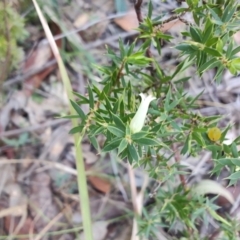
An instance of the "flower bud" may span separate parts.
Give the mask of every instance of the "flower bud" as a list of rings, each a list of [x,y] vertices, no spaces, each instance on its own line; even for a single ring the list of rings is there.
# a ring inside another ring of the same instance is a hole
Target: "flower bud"
[[[142,127],[143,128],[145,120],[149,106],[150,102],[156,99],[155,97],[151,96],[152,95],[146,96],[145,94],[141,93],[138,95],[140,95],[142,100],[138,109],[135,115],[131,121],[130,124],[130,129],[132,133],[135,133],[141,131]]]

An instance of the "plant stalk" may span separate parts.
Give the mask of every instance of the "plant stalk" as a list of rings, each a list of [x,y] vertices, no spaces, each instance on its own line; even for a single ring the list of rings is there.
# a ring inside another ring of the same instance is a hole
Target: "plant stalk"
[[[78,173],[77,177],[79,194],[80,202],[80,206],[82,214],[83,222],[83,227],[85,239],[89,240],[93,240],[92,229],[91,216],[89,203],[89,199],[87,183],[85,168],[83,156],[82,151],[81,144],[77,145],[79,141],[81,143],[82,138],[79,132],[74,135],[74,140],[76,155],[76,161],[77,173]],[[72,115],[76,114],[75,110],[70,103],[70,100],[73,100],[73,96],[71,84],[65,67],[54,39],[52,34],[39,6],[36,0],[32,0],[33,2],[43,27],[51,48],[55,57],[57,61],[60,72],[64,86],[68,96],[69,101],[70,113]],[[76,118],[71,118],[73,128],[74,127],[78,126],[78,122]]]

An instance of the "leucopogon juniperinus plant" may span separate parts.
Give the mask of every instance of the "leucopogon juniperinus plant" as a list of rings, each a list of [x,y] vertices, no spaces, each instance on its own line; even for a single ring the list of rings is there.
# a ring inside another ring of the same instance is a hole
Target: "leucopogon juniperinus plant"
[[[180,163],[182,157],[191,156],[198,156],[203,152],[210,152],[214,166],[210,173],[218,175],[226,165],[229,171],[227,179],[229,185],[236,183],[240,176],[239,165],[239,153],[237,146],[240,142],[240,137],[236,138],[230,145],[223,142],[231,125],[219,130],[218,123],[221,116],[203,116],[192,109],[196,108],[196,101],[201,94],[195,97],[189,96],[184,85],[192,76],[187,75],[187,69],[194,68],[199,77],[212,68],[215,72],[214,81],[221,82],[223,72],[227,69],[233,74],[238,74],[240,70],[239,46],[235,46],[233,34],[240,30],[240,21],[239,2],[232,0],[211,0],[207,1],[185,0],[185,6],[175,9],[175,15],[167,19],[162,16],[152,16],[152,5],[149,1],[148,14],[145,19],[138,18],[140,23],[138,28],[139,36],[130,44],[126,44],[120,39],[118,53],[107,47],[107,55],[112,62],[107,66],[98,66],[102,81],[98,83],[89,83],[86,96],[74,93],[78,100],[71,102],[77,114],[68,117],[79,118],[79,125],[71,130],[71,134],[78,132],[83,136],[87,136],[99,153],[116,151],[119,158],[130,163],[133,168],[139,167],[144,168],[151,178],[156,180],[162,186],[154,194],[154,204],[143,209],[143,214],[139,218],[139,234],[149,239],[156,239],[156,232],[159,226],[170,231],[180,225],[177,231],[178,239],[207,239],[200,235],[198,226],[207,222],[210,217],[216,222],[222,234],[222,239],[237,239],[239,226],[235,223],[233,218],[221,217],[217,212],[218,207],[214,203],[214,198],[208,198],[203,195],[198,195],[188,183],[189,172]],[[179,52],[179,64],[175,67],[164,67],[149,53],[154,46],[161,57],[161,41],[170,42]],[[182,41],[176,44],[171,36],[161,31],[161,25],[174,19],[178,19],[186,23],[186,30],[182,33]],[[188,23],[184,18],[185,13],[191,14],[193,21]],[[100,147],[97,138],[100,135],[104,136],[104,143]],[[84,104],[89,106],[89,113],[85,114],[81,107]],[[139,7],[136,2],[135,8]]]

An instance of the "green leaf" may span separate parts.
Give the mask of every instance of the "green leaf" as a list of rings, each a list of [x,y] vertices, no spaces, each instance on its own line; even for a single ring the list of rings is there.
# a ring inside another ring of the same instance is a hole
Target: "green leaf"
[[[231,53],[231,56],[233,56],[237,54],[239,51],[240,53],[240,46],[239,46],[234,49],[233,50]]]
[[[170,123],[174,130],[181,132],[182,130],[180,126],[178,125],[180,124],[175,121],[173,121],[171,122]]]
[[[125,159],[129,157],[128,156],[129,153],[127,148],[123,150],[124,151],[120,153],[119,156],[121,159]]]
[[[233,49],[234,43],[233,44],[233,39],[230,38],[230,40],[229,38],[230,42],[227,48],[226,53],[226,58],[229,59],[231,55]]]
[[[231,155],[231,145],[224,144],[222,145],[223,147],[223,151],[224,151],[226,155]]]
[[[208,210],[212,216],[212,217],[218,221],[223,223],[229,227],[231,227],[231,224],[225,219],[216,213],[216,211],[212,210],[214,209],[208,208]]]
[[[220,83],[222,79],[222,75],[224,70],[224,66],[218,66],[217,72],[213,80],[217,79],[215,80],[217,81],[215,82]]]
[[[98,127],[92,131],[91,132],[92,135],[96,135],[101,133],[105,131],[105,129],[102,125],[101,127]]]
[[[236,10],[236,4],[234,7],[230,1],[228,5],[225,9],[222,17],[222,21],[225,23],[229,22],[229,21],[233,16]]]
[[[138,154],[141,159],[143,156],[143,151],[141,150],[143,150],[141,145],[138,145]]]
[[[125,133],[119,128],[117,128],[117,127],[112,125],[108,125],[107,128],[108,130],[116,136],[119,137],[123,137]]]
[[[112,86],[110,82],[108,84],[107,82],[103,89],[101,94],[101,98],[100,96],[101,100],[105,98],[105,97],[109,95],[109,90],[110,92],[111,86]]]
[[[221,164],[223,166],[232,166],[233,164],[232,160],[235,160],[231,158],[222,158],[214,160],[219,164]]]
[[[142,131],[135,133],[131,135],[131,139],[133,140],[138,139],[140,139],[144,137],[149,133],[147,132]]]
[[[198,94],[197,95],[197,96],[193,98],[189,104],[189,106],[192,106],[195,102],[195,101],[199,99],[199,98],[203,93],[205,89],[204,89]]]
[[[197,66],[198,68],[202,65],[207,61],[207,54],[206,53],[202,51],[198,51],[197,58]]]
[[[199,73],[205,72],[207,70],[211,68],[213,68],[219,65],[219,61],[214,58],[210,60],[201,66],[198,70]]]
[[[95,136],[92,136],[90,135],[88,136],[91,143],[97,151],[98,149],[99,151],[99,148],[98,141],[97,141]]]
[[[234,158],[236,159],[230,159],[232,163],[236,166],[240,167],[240,159],[238,158]]]
[[[131,55],[133,51],[135,46],[135,42],[133,42],[130,46],[127,53],[127,56],[130,56]],[[144,42],[143,45],[141,46],[144,50],[144,46],[143,48]],[[151,43],[151,40],[148,41]],[[146,47],[147,48],[149,45]]]
[[[240,143],[240,136],[236,137],[238,138],[235,138],[233,142],[237,144],[238,146]]]
[[[120,37],[119,41],[119,45],[120,53],[122,60],[125,56],[125,50],[123,42],[123,41]]]
[[[60,118],[67,118],[68,119],[79,118],[79,115],[68,115],[59,117]]]
[[[190,45],[188,44],[181,44],[175,47],[175,48],[179,50],[188,54],[195,52],[197,51]]]
[[[212,15],[214,20],[216,20],[214,22],[218,25],[223,25],[223,23],[221,19],[219,17],[216,12],[207,5],[206,6],[209,10]]]
[[[166,95],[164,106],[164,110],[168,111],[169,106],[171,97],[172,96],[171,92],[172,92],[170,87],[169,86],[168,91]]]
[[[192,78],[193,77],[186,77],[179,79],[173,82],[176,84],[179,83],[183,83],[188,81],[188,80]]]
[[[128,141],[124,138],[123,138],[120,143],[118,150],[118,155],[123,152],[126,148],[128,144]]]
[[[94,85],[92,85],[92,89],[94,93],[95,92],[100,98],[102,92],[101,92],[100,88]]]
[[[221,55],[221,53],[216,50],[216,49],[208,47],[205,47],[203,51],[215,57],[220,57]]]
[[[211,36],[212,36],[213,32],[213,24],[211,23],[206,30],[203,35],[203,43],[206,43]]]
[[[218,40],[218,37],[211,37],[213,38],[209,38],[205,44],[206,46],[210,47],[216,44]]]
[[[73,94],[82,100],[80,100],[82,103],[83,105],[84,103],[87,104],[89,103],[89,99],[88,99],[80,94],[76,92],[73,91]],[[77,103],[79,101],[78,99]]]
[[[177,99],[171,102],[168,107],[167,110],[168,111],[170,111],[177,106],[182,99],[180,98],[181,99]]]
[[[160,144],[159,142],[153,139],[149,138],[142,138],[140,139],[134,139],[134,143],[135,142],[142,145],[151,146],[156,146]]]
[[[148,15],[147,15],[150,20],[152,16],[153,4],[152,6],[152,1],[150,0],[148,4]]]
[[[187,58],[181,62],[177,67],[174,73],[173,72],[172,78],[174,78],[178,73],[183,71],[187,68],[192,64],[192,60],[190,61],[189,62],[188,58]]]
[[[116,115],[112,113],[112,117],[114,122],[118,128],[124,132],[125,132],[126,126],[125,125],[120,118]]]
[[[192,134],[190,133],[187,137],[187,138],[181,152],[182,155],[183,153],[183,155],[190,152],[191,150],[191,144],[192,138]]]
[[[73,134],[81,132],[79,133],[81,133],[84,126],[82,125],[75,127],[70,130],[69,133],[69,134]]]
[[[92,90],[92,86],[90,85],[88,85],[88,89],[89,101],[90,108],[93,109],[94,107],[94,99]]]
[[[201,36],[199,31],[197,31],[199,30],[193,27],[190,27],[190,33],[193,40],[200,43],[202,42]]]
[[[122,139],[123,138],[116,138],[112,140],[106,145],[104,147],[102,150],[102,152],[108,152],[117,148],[118,148]]]
[[[197,25],[199,25],[200,21],[200,18],[196,12],[197,11],[192,11],[193,17],[194,20]]]
[[[223,52],[223,43],[222,39],[219,38],[217,42],[216,47],[217,51],[221,53]]]
[[[104,92],[104,97],[106,105],[105,103],[105,106],[107,111],[112,112],[113,111],[112,106],[108,98]]]
[[[227,133],[231,127],[229,124],[222,132],[220,140],[220,142],[223,142],[225,139]]]
[[[189,11],[189,8],[185,8],[181,7],[183,8],[177,8],[172,11],[176,12],[178,14],[188,11]]]
[[[80,105],[77,105],[74,101],[70,100],[71,104],[80,117],[83,121],[87,118],[86,117],[83,111],[79,106]]]
[[[236,58],[231,61],[231,65],[238,70],[240,70],[240,58]]]
[[[212,153],[212,158],[214,159],[218,158],[217,157],[218,152],[222,151],[222,150],[221,146],[213,145],[207,145],[206,148],[207,149],[211,151]]]
[[[138,161],[139,157],[136,149],[131,143],[129,146],[128,144],[128,149],[129,153],[133,160]]]
[[[146,50],[151,44],[152,40],[150,38],[145,41],[144,42],[140,47],[141,50],[146,51]],[[129,53],[128,56],[130,55]],[[132,55],[132,52],[131,53]]]
[[[156,60],[154,60],[154,66],[156,69],[158,75],[161,80],[164,76],[163,70],[160,68],[160,66]]]
[[[239,156],[236,143],[234,141],[231,145],[231,149],[233,157],[238,158]]]
[[[205,143],[203,138],[201,134],[202,133],[197,132],[193,132],[192,135],[193,140],[194,140],[201,146],[205,146]]]
[[[236,172],[232,174],[228,177],[225,179],[235,180],[239,180],[240,178],[240,171],[239,171],[237,172]]]
[[[236,75],[237,74],[237,70],[234,65],[230,63],[230,65],[228,65],[228,69],[232,75]]]

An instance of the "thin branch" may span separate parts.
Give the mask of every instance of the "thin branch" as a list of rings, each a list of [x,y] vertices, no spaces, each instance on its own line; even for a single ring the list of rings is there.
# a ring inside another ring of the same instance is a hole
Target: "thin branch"
[[[128,171],[130,184],[131,192],[131,198],[134,212],[135,216],[133,220],[133,224],[131,240],[139,240],[139,236],[137,236],[138,230],[139,232],[136,219],[140,214],[138,205],[137,200],[137,195],[138,197],[137,191],[135,177],[134,170],[131,164],[128,161]]]
[[[54,66],[52,65],[56,64],[56,59],[54,59],[52,60],[47,62],[43,65],[42,66],[37,68],[31,69],[24,74],[23,75],[19,75],[13,78],[9,79],[5,82],[3,84],[3,88],[7,88],[11,85],[15,83],[21,82],[36,74],[37,74],[49,67]]]
[[[160,27],[165,24],[177,19],[181,21],[187,25],[191,25],[191,23],[184,19],[182,19],[182,15],[183,17],[184,15],[187,11],[185,11],[180,14],[175,14],[165,20],[161,21],[154,22],[153,24],[154,28],[156,26],[160,26]]]
[[[53,120],[43,123],[44,124],[39,124],[24,128],[20,129],[6,131],[4,132],[0,132],[0,138],[2,137],[6,137],[18,135],[27,132],[34,132],[38,130],[43,129],[48,127],[53,126],[60,124],[63,124],[70,121],[67,119],[55,119],[57,120]]]
[[[124,59],[118,71],[116,79],[116,83],[118,86],[119,88],[119,82],[122,75],[123,67],[124,69],[125,63],[126,62]]]
[[[136,14],[139,24],[139,25],[143,22],[143,18],[141,10],[142,0],[137,0],[134,5],[135,10]],[[156,76],[155,75],[155,71],[152,62],[148,68],[150,72],[152,77]],[[148,58],[152,58],[153,56],[150,49],[150,46],[149,46],[146,51],[146,55]]]
[[[173,144],[173,148],[175,160],[177,163],[180,163],[180,154],[176,144]],[[185,189],[187,189],[186,185],[186,181],[184,175],[180,174],[179,175],[180,181],[182,185],[183,189],[187,190]]]
[[[71,30],[68,32],[64,33],[54,36],[54,39],[55,41],[63,38],[68,37],[73,34],[75,34],[81,31],[83,31],[101,22],[110,20],[118,18],[120,18],[126,15],[128,13],[120,13],[116,14],[112,14],[106,17],[96,20],[93,21],[86,24],[85,25],[75,29]],[[48,44],[47,39],[46,39],[45,43]]]
[[[70,174],[77,176],[77,172],[76,169],[74,169],[68,166],[61,163],[53,162],[48,160],[36,159],[10,159],[0,158],[0,165],[2,168],[2,165],[19,164],[28,164],[32,163],[39,164],[44,164],[42,165],[47,166],[50,168],[54,168]]]
[[[143,21],[142,13],[141,10],[142,0],[137,0],[134,6],[138,21],[140,22],[138,23],[142,23]]]

